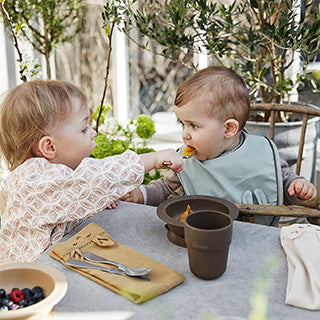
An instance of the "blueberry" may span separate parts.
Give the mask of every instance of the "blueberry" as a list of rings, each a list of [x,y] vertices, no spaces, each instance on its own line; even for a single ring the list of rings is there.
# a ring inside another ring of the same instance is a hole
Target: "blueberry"
[[[28,306],[32,305],[36,303],[36,302],[32,300],[30,301],[29,301],[27,306]]]
[[[30,288],[23,288],[21,291],[26,295],[32,295],[32,292]]]
[[[44,299],[44,295],[43,292],[36,292],[35,294],[34,292],[33,299],[34,301],[38,302],[43,299]]]
[[[32,290],[31,290],[33,294],[37,293],[40,292],[38,293],[43,293],[43,291],[42,287],[38,286],[34,286],[36,287],[32,288]]]
[[[0,308],[0,312],[3,311],[8,311],[8,307],[7,306],[3,306],[1,307]]]
[[[11,299],[6,297],[2,299],[2,305],[5,306],[9,307],[10,303],[12,304],[12,301],[10,300]]]
[[[21,306],[22,308],[27,306],[29,301],[31,300],[28,301],[24,299],[23,299],[21,300],[20,300],[18,304],[19,304],[20,308]]]
[[[24,299],[29,302],[30,300],[31,302],[33,294],[31,290],[32,289],[27,288],[23,288],[21,291],[23,292],[25,296]]]
[[[6,292],[2,287],[0,290],[0,299],[4,298],[6,294]]]

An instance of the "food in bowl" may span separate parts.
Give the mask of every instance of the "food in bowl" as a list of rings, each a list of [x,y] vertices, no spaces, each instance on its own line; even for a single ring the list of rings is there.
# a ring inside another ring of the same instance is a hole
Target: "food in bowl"
[[[15,310],[30,306],[44,299],[45,297],[42,286],[36,286],[31,289],[29,288],[23,288],[21,289],[14,287],[9,294],[4,288],[0,288],[0,311],[2,312],[11,310]]]
[[[191,209],[190,205],[188,204],[186,209],[180,216],[179,221],[184,222],[184,221],[187,216],[188,215],[193,212]]]
[[[44,298],[36,303],[27,306],[23,308],[19,308],[5,312],[0,312],[0,320],[7,320],[11,319],[18,320],[42,320],[47,319],[47,317],[54,307],[64,296],[67,290],[67,282],[65,276],[59,271],[53,267],[36,263],[14,263],[10,264],[0,265],[0,270],[1,288],[6,291],[6,294],[10,294],[13,289],[24,289],[30,288],[30,290],[34,289],[34,295],[37,291],[41,297],[41,291],[39,287],[42,287]],[[18,300],[22,296],[20,292],[15,291],[14,295]],[[23,291],[27,293],[26,289]]]

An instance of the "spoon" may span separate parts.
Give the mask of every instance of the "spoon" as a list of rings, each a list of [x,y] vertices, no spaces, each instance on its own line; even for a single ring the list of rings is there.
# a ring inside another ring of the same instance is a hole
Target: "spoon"
[[[125,272],[127,275],[132,276],[142,276],[146,275],[151,272],[151,268],[128,268],[124,265],[120,263],[112,261],[109,260],[105,258],[94,254],[90,252],[85,252],[83,256],[86,260],[98,263],[101,263],[110,264],[118,267],[119,270]]]
[[[173,163],[170,161],[164,161],[163,160],[162,165],[170,165]],[[188,156],[182,156],[183,159],[188,159],[193,157],[194,155],[195,154]]]
[[[195,148],[194,151],[191,155],[187,156],[186,155],[182,156],[183,159],[187,159],[192,158],[195,154]],[[164,161],[163,160],[162,165],[170,165],[173,163],[170,161]]]

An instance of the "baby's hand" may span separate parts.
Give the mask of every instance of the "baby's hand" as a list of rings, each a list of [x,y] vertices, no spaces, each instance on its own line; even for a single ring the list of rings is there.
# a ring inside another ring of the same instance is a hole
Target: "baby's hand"
[[[119,201],[117,200],[115,201],[106,208],[108,209],[112,209],[116,208],[119,203]]]
[[[183,168],[183,160],[181,156],[173,149],[166,149],[159,151],[155,152],[155,167],[156,169],[165,168],[169,168],[174,171],[176,172],[180,172]]]
[[[290,185],[288,189],[288,192],[290,196],[294,195],[300,198],[301,199],[311,201],[315,200],[317,196],[317,190],[315,186],[311,183],[305,179],[301,178],[294,180]]]
[[[133,190],[121,197],[120,200],[127,202],[131,202],[143,204],[144,202],[144,201],[142,193],[139,188],[137,188]]]

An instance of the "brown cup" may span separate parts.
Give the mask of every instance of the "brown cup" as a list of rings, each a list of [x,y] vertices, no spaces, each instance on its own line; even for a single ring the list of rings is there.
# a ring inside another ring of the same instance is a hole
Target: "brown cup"
[[[200,210],[194,212],[186,217],[184,226],[185,240],[187,245],[189,264],[191,270],[193,274],[202,279],[214,279],[220,277],[226,270],[229,248],[232,238],[232,229],[233,221],[230,216],[221,212],[212,210]]]

